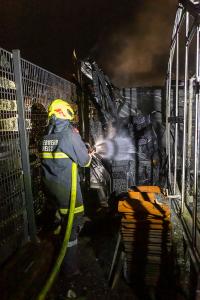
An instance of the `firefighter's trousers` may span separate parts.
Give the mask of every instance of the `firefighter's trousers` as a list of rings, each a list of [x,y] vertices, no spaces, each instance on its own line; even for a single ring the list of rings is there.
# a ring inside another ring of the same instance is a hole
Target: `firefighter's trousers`
[[[62,267],[61,266],[62,272],[65,276],[69,277],[73,275],[79,270],[78,251],[78,236],[82,226],[83,222],[83,214],[74,214],[74,219],[70,238],[68,244],[66,254],[63,260]],[[65,216],[65,220],[61,230],[60,239],[61,237],[61,243],[62,243],[66,229],[67,222],[68,220],[67,216]]]

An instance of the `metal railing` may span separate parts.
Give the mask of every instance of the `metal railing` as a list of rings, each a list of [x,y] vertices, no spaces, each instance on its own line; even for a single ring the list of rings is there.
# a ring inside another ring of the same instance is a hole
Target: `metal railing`
[[[200,15],[199,4],[184,0],[180,2],[177,10],[172,37],[168,67],[166,94],[166,140],[169,171],[169,187],[172,194],[178,196],[173,198],[173,205],[182,222],[185,236],[197,267],[199,267],[200,259],[200,176],[199,161],[200,157],[199,148],[200,115],[199,98],[200,68],[199,55]]]
[[[43,212],[46,200],[42,190],[41,177],[40,161],[38,157],[39,145],[40,140],[44,132],[47,122],[47,108],[50,102],[54,99],[59,98],[74,102],[76,94],[76,90],[74,85],[66,80],[21,58],[19,50],[15,50],[11,53],[1,48],[0,49],[0,149],[1,147],[0,156],[0,263],[4,262],[10,255],[30,239],[34,240],[36,235],[37,227],[35,224],[35,218]]]

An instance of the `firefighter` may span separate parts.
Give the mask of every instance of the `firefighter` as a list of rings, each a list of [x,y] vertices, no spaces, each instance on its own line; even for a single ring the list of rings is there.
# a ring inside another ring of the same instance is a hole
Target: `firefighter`
[[[44,185],[48,198],[55,210],[57,225],[56,231],[62,236],[64,232],[67,222],[67,216],[69,210],[72,180],[72,164],[76,164],[81,167],[86,167],[90,165],[93,153],[89,153],[77,130],[72,126],[71,122],[74,117],[74,112],[71,106],[66,101],[59,99],[57,99],[52,101],[48,109],[49,127],[48,125],[47,133],[43,138],[41,148],[42,148],[41,155],[42,160],[43,180]],[[77,252],[77,246],[78,228],[81,223],[81,216],[83,216],[84,209],[80,185],[80,179],[77,173],[77,191],[75,212],[73,225],[66,255],[63,261],[62,269],[67,276],[71,276],[78,273]]]

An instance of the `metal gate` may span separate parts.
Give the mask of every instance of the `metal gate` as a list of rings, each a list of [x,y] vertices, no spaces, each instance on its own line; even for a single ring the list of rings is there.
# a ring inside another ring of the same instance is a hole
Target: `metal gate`
[[[0,149],[1,147],[0,156],[0,263],[4,262],[8,256],[12,254],[18,248],[30,239],[34,240],[36,234],[37,228],[35,224],[35,218],[42,213],[45,203],[45,197],[42,191],[41,183],[40,162],[38,155],[38,148],[40,140],[44,132],[47,122],[47,108],[50,102],[54,99],[59,98],[74,102],[76,93],[75,86],[66,80],[55,75],[21,58],[19,50],[15,50],[11,53],[1,48],[0,49]]]
[[[166,140],[169,171],[169,187],[173,198],[173,206],[182,222],[184,234],[189,246],[193,258],[197,266],[200,261],[200,180],[199,158],[200,110],[199,100],[200,66],[199,56],[200,54],[199,40],[200,34],[200,12],[199,1],[181,0],[176,15],[171,44],[169,61],[168,65],[166,103]]]

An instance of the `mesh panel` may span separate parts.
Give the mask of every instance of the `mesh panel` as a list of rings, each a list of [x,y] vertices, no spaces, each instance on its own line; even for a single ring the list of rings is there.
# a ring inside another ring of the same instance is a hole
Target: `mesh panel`
[[[42,212],[45,204],[45,197],[42,191],[40,160],[38,156],[39,146],[41,139],[44,134],[47,123],[47,109],[51,101],[58,98],[72,102],[75,102],[75,86],[69,82],[23,59],[21,59],[22,79],[24,99],[26,126],[28,134],[30,157],[32,184],[35,216],[39,216]]]
[[[6,259],[9,254],[26,240],[27,234],[26,210],[25,209],[23,193],[24,193],[23,184],[20,147],[19,140],[19,135],[17,117],[16,86],[15,87],[14,76],[12,54],[0,48],[0,150],[0,227],[0,262]]]
[[[8,256],[28,240],[28,226],[24,192],[24,187],[22,167],[18,123],[18,111],[16,95],[16,82],[14,76],[14,67],[12,54],[0,48],[0,146],[0,263],[4,262]],[[29,152],[34,203],[34,212],[36,217],[42,213],[46,200],[42,190],[40,161],[38,157],[39,145],[42,136],[43,136],[47,122],[47,108],[49,104],[53,99],[60,98],[71,102],[75,102],[76,91],[74,85],[67,81],[25,60],[21,59],[22,84],[24,96],[25,122],[27,131]]]

